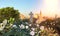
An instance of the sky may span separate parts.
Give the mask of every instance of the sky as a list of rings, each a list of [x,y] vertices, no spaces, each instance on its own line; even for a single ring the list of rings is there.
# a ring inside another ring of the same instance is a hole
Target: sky
[[[59,18],[60,14],[60,0],[43,0],[43,4],[42,7],[43,5],[42,10],[44,14],[45,15],[54,17],[56,14]]]
[[[18,9],[20,11],[20,13],[27,14],[27,13],[30,13],[32,11],[32,12],[36,12],[38,10],[40,11],[40,7],[39,6],[41,6],[39,4],[41,4],[42,3],[42,0],[0,0],[0,6],[2,9],[3,7],[14,7],[15,9]],[[39,3],[39,1],[41,2]],[[38,4],[39,3],[39,4]]]
[[[60,6],[59,8],[60,4],[59,5],[60,1],[60,0],[0,0],[0,8],[7,7],[13,7],[18,10],[20,11],[18,12],[25,14],[26,15],[30,13],[32,11],[34,13],[40,13],[41,10],[42,12],[42,14],[46,16],[55,16],[55,14],[58,14],[59,17],[60,13],[59,15],[60,11]]]

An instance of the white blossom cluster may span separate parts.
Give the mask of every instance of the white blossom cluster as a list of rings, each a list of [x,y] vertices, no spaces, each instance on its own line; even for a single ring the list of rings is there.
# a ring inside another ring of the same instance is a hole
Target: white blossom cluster
[[[0,22],[0,31],[2,31],[7,23],[7,22],[6,18],[1,24]]]
[[[39,24],[36,24],[36,28],[33,28],[32,24],[29,24],[26,22],[25,24],[27,24],[27,25],[21,24],[19,25],[20,29],[23,29],[23,30],[26,29],[26,30],[30,28],[30,33],[29,33],[31,36],[35,36],[36,34],[39,34],[39,33],[44,32],[45,33],[45,30],[46,29],[45,26],[39,26]],[[16,25],[13,25],[13,27],[17,28],[17,26]],[[38,31],[38,27],[40,31]],[[36,28],[37,28],[37,31],[36,31]],[[38,31],[38,33],[37,32]],[[32,27],[31,26],[32,26]],[[30,28],[31,27],[31,28]],[[49,29],[50,29],[50,28]]]
[[[30,31],[30,35],[34,36],[35,34],[35,28],[31,28],[32,31]]]
[[[30,35],[34,36],[36,34],[34,33],[36,32],[32,31],[31,30]]]
[[[27,22],[25,23],[29,25],[25,25],[23,24],[19,25],[20,29],[29,29],[31,27],[28,27],[32,25],[33,24],[28,24]],[[32,27],[30,30],[31,30],[30,33],[30,35],[34,36],[35,34],[35,28]],[[14,24],[13,27],[17,28],[16,24],[15,26]]]
[[[19,25],[20,29],[26,29],[24,28],[28,29],[30,27],[28,25],[24,26],[26,25],[23,24]],[[13,27],[17,28],[16,24],[15,26],[14,24]]]

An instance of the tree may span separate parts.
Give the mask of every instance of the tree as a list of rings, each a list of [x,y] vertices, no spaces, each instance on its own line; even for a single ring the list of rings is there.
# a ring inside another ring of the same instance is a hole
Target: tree
[[[19,18],[19,11],[14,9],[13,7],[7,7],[5,8],[1,8],[0,11],[0,22],[1,22],[5,19],[15,18],[15,20],[18,20]]]

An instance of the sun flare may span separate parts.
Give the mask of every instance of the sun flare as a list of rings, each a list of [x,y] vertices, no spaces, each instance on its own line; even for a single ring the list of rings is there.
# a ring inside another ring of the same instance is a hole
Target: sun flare
[[[45,13],[49,14],[48,17],[50,15],[51,17],[54,13],[55,15],[58,10],[58,0],[43,0],[44,2],[43,3],[43,7],[42,8],[43,12],[46,12],[43,14],[47,15]]]

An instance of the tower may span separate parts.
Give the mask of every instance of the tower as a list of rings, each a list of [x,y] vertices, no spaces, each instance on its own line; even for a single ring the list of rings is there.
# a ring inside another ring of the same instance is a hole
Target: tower
[[[33,23],[33,13],[31,11],[29,15],[30,15],[30,23]]]
[[[39,15],[39,19],[43,18],[42,17],[42,12],[40,11]]]
[[[42,12],[40,10],[40,17],[42,17]]]
[[[35,23],[41,23],[43,20],[42,12],[40,11],[37,22]]]
[[[55,20],[57,18],[57,14],[55,14]]]

